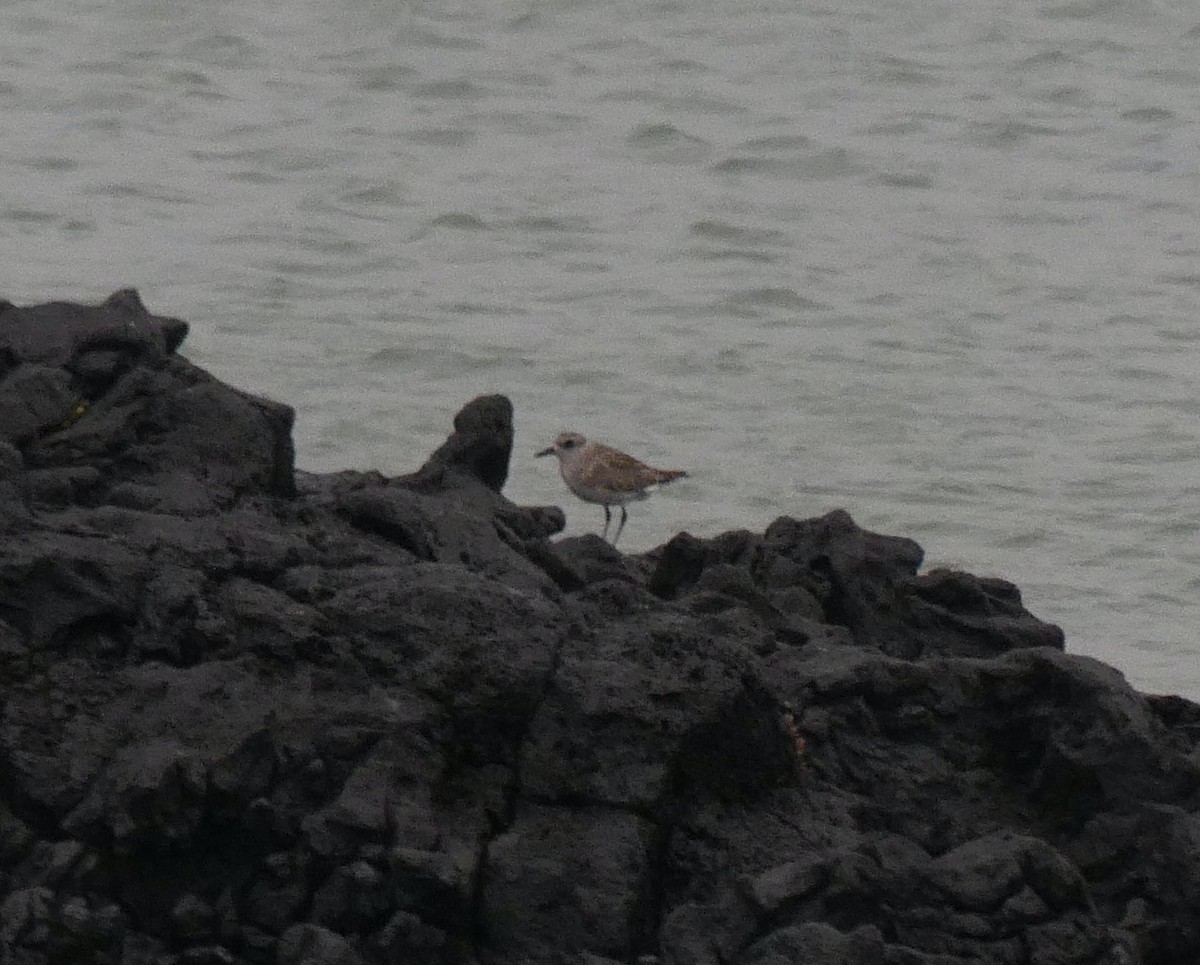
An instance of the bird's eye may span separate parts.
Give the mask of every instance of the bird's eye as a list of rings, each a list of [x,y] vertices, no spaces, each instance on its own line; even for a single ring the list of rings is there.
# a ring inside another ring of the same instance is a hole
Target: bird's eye
[[[562,442],[562,448],[567,449],[571,449],[576,445],[576,441],[573,439],[567,439]]]

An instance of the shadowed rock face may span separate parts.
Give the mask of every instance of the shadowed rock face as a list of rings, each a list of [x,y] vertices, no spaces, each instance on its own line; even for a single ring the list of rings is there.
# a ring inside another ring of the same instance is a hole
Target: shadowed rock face
[[[117,292],[98,307],[56,302],[21,309],[0,301],[0,479],[18,479],[29,503],[45,506],[118,505],[137,510],[182,514],[207,513],[252,495],[288,495],[294,493],[291,408],[232,389],[175,354],[188,329],[180,320],[149,314],[134,290]]]
[[[1064,653],[1061,632],[1026,613],[1012,584],[956,572],[917,573],[923,553],[913,541],[864,532],[842,511],[703,540],[683,534],[643,557],[625,557],[594,536],[549,542],[564,524],[560,509],[516,506],[502,496],[512,441],[512,405],[499,395],[469,402],[444,445],[410,477],[292,472],[289,409],[229,388],[174,354],[186,326],[148,314],[129,292],[95,308],[64,303],[0,310],[0,864],[0,963],[119,963],[670,963],[950,965],[954,963],[1174,963],[1200,960],[1199,706],[1136,694],[1112,668]]]

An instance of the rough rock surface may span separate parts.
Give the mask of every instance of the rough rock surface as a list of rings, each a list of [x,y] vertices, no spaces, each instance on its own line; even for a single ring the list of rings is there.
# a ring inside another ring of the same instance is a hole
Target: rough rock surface
[[[514,506],[502,495],[512,440],[512,405],[500,395],[474,400],[459,413],[447,443],[409,477],[293,470],[289,409],[229,388],[175,354],[187,326],[149,313],[126,291],[97,306],[0,307],[0,964],[373,965],[474,963],[911,965],[1085,963],[1120,965],[1200,961],[1200,706],[1136,694],[1112,668],[1064,652],[1061,632],[1026,613],[1012,584],[956,572],[918,573],[922,552],[912,541],[864,532],[843,512],[700,540],[684,534],[643,557],[625,557],[594,536],[552,542],[562,511]]]

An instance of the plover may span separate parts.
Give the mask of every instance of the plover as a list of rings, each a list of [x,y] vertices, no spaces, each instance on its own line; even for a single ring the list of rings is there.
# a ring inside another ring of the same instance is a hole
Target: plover
[[[620,506],[621,516],[613,542],[615,547],[627,519],[626,503],[647,498],[650,492],[658,486],[688,475],[685,471],[658,469],[645,464],[633,457],[599,442],[589,441],[578,433],[564,432],[557,437],[553,445],[536,453],[537,458],[554,454],[558,457],[561,476],[568,487],[581,500],[602,505],[606,516],[602,538],[606,538],[611,521],[611,505]]]

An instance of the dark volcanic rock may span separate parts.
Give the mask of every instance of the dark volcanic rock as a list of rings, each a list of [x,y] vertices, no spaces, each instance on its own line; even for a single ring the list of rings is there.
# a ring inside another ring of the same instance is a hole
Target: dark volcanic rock
[[[294,491],[291,430],[294,415],[289,407],[231,389],[174,353],[186,335],[186,323],[146,312],[136,292],[122,290],[97,307],[58,302],[21,309],[0,301],[0,442],[17,448],[4,475],[17,478],[34,506],[116,505],[180,515],[211,512],[248,495],[291,495]]]
[[[454,418],[454,432],[447,440],[409,480],[410,484],[428,489],[441,489],[447,484],[447,476],[456,475],[481,482],[496,493],[500,492],[506,480],[513,439],[513,409],[509,398],[499,395],[478,397],[462,409]]]
[[[684,533],[644,557],[625,557],[594,536],[549,542],[564,524],[561,509],[516,507],[502,495],[513,439],[509,400],[486,395],[463,408],[446,443],[410,476],[293,473],[289,409],[227,387],[175,354],[187,326],[151,314],[127,291],[101,305],[0,306],[0,964],[245,963],[280,965],[466,963],[919,965],[1061,963],[1165,965],[1200,960],[1200,707],[1178,698],[1144,698],[1106,665],[1064,653],[1061,631],[1030,616],[1012,584],[951,571],[918,572],[923,554],[913,541],[864,532],[844,511],[701,540]]]

